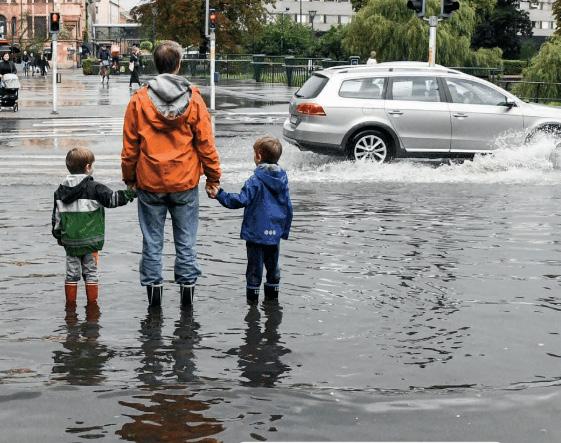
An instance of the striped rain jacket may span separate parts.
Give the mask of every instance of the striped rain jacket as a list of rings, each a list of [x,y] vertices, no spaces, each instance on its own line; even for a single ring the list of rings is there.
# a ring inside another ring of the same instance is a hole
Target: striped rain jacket
[[[90,176],[84,174],[68,175],[54,194],[54,205],[52,217],[52,234],[65,249],[68,256],[82,256],[102,249],[104,244],[105,222],[104,208],[112,208],[125,205],[134,199],[135,193],[130,190],[113,191],[106,186],[97,182]]]

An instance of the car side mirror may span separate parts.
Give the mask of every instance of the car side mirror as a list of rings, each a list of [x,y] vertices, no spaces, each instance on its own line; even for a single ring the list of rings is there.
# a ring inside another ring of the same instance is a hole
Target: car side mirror
[[[509,110],[517,106],[516,102],[513,100],[508,98],[507,97],[503,103],[501,103],[501,106],[504,106],[508,108]]]

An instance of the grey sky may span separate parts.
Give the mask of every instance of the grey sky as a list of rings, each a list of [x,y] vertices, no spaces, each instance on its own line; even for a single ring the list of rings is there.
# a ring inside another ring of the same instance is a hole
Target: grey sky
[[[128,10],[140,3],[140,0],[120,0],[120,5],[124,8]]]

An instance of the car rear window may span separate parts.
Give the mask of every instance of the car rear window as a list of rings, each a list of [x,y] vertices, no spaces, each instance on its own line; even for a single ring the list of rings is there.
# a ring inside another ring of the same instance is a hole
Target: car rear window
[[[304,84],[295,94],[296,97],[308,99],[317,97],[323,89],[327,83],[329,79],[323,76],[314,74],[307,80]]]

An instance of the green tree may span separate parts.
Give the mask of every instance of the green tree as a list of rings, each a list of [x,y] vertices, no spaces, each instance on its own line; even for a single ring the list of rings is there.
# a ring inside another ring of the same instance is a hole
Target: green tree
[[[492,11],[487,13],[476,29],[472,42],[474,47],[500,47],[503,51],[505,57],[510,59],[519,57],[522,40],[532,36],[532,25],[527,11],[518,10],[519,0],[497,0],[497,5]]]
[[[174,39],[184,46],[200,45],[204,39],[204,0],[150,0],[132,9],[130,14],[134,20],[142,25],[148,35],[154,34],[154,40]],[[265,4],[270,3],[274,0],[212,0],[211,5],[218,13],[216,34],[217,44],[221,50],[237,50],[243,42],[260,29],[266,18]]]
[[[340,60],[347,59],[350,55],[343,46],[343,38],[344,40],[348,27],[340,25],[338,26],[333,26],[318,39],[316,46],[315,53],[317,57],[330,58],[336,60]]]
[[[367,0],[351,0],[352,8],[355,12],[359,11],[367,2]]]
[[[556,27],[556,29],[554,33],[555,36],[561,36],[561,0],[554,0],[553,4],[552,5],[552,13],[555,19]]]
[[[376,50],[379,61],[397,61],[401,60],[420,61],[426,61],[428,50],[428,25],[424,21],[417,18],[413,11],[407,9],[405,1],[385,0],[370,0],[357,14],[353,22],[349,25],[343,41],[344,47],[351,53],[366,59],[371,50]],[[476,53],[470,49],[472,36],[477,24],[476,9],[475,2],[462,2],[459,10],[448,20],[439,23],[437,46],[437,63],[449,66],[469,66],[476,65],[478,61],[484,59],[488,61],[489,57],[478,57]],[[440,0],[428,0],[427,9],[427,15],[438,15],[440,10]]]
[[[268,24],[263,27],[261,32],[258,36],[251,44],[253,51],[257,53],[261,53],[269,55],[283,55],[287,54],[302,55],[306,56],[313,55],[315,46],[315,39],[314,34],[310,27],[302,24],[297,23],[285,15],[278,15],[274,22]]]
[[[529,67],[523,70],[523,80],[530,82],[546,82],[550,85],[540,85],[539,92],[537,84],[526,83],[522,83],[517,86],[515,93],[522,97],[533,97],[539,94],[540,98],[544,98],[557,99],[561,98],[561,39],[554,38],[543,44],[539,52],[531,61]]]

